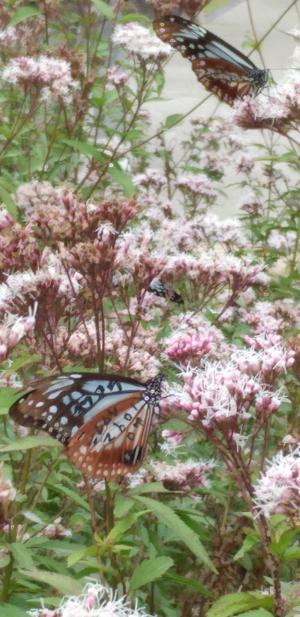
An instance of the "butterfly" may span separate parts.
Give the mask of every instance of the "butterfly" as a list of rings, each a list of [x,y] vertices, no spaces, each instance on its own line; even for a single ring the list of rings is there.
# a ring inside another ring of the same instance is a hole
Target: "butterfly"
[[[154,31],[164,42],[168,43],[192,62],[192,68],[198,79],[207,90],[217,95],[220,100],[232,105],[237,100],[247,95],[256,96],[265,86],[269,78],[269,71],[257,68],[249,58],[214,34],[203,27],[181,17],[170,15],[153,21]]]
[[[163,376],[159,375],[143,384],[136,380],[114,375],[99,375],[95,373],[81,373],[73,372],[44,378],[31,383],[25,392],[10,408],[10,415],[16,423],[45,431],[64,445],[67,456],[85,476],[95,479],[104,478],[108,479],[134,472],[141,464],[145,456],[148,437],[152,421],[153,413],[159,409]]]
[[[159,297],[164,297],[177,304],[183,304],[182,296],[171,287],[157,278],[158,279],[153,279],[148,288],[148,291],[152,293]]]

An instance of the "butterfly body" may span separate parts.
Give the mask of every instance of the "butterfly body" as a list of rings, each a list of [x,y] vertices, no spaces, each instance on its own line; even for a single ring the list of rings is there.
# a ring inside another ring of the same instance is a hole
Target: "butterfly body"
[[[10,415],[17,423],[46,431],[64,445],[67,455],[77,468],[81,470],[86,476],[94,478],[113,478],[134,471],[144,459],[153,414],[159,406],[162,379],[161,375],[143,384],[136,380],[112,375],[99,376],[95,373],[66,373],[35,381],[29,388],[11,407]]]
[[[160,279],[156,278],[151,282],[149,286],[148,291],[156,295],[156,296],[166,298],[172,302],[179,304],[183,304],[183,300],[181,295],[177,292],[169,285],[165,283]]]
[[[256,96],[267,83],[269,72],[256,67],[252,61],[239,51],[216,35],[196,24],[178,16],[171,15],[154,21],[154,28],[157,34],[164,42],[168,43],[191,61],[193,70],[199,80],[207,90],[217,95],[219,99],[231,105],[237,100],[247,95]]]

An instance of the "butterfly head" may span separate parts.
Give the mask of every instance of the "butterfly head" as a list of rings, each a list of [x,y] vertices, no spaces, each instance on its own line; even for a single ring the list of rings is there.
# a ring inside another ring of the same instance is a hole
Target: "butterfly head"
[[[270,78],[270,72],[271,71],[262,69],[256,68],[251,71],[251,78],[256,88],[256,93],[259,94],[264,88],[268,82]]]

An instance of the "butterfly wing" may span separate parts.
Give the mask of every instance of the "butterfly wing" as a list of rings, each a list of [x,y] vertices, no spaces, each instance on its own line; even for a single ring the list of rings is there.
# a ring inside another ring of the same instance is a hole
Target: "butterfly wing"
[[[250,59],[219,37],[200,26],[183,18],[176,16],[168,16],[154,21],[154,29],[160,38],[171,45],[192,62],[192,67],[199,81],[210,91],[215,93],[220,99],[232,104],[237,98],[241,98],[247,94],[256,94],[265,84],[268,78],[268,72],[258,69]]]
[[[100,376],[94,373],[68,373],[39,380],[30,385],[27,391],[10,407],[10,415],[19,424],[44,430],[66,446],[66,452],[70,459],[85,475],[95,478],[105,477],[110,478],[134,471],[141,463],[144,457],[153,413],[158,404],[161,392],[162,377],[158,377],[145,384],[132,379],[111,375]]]
[[[112,478],[134,472],[139,467],[143,460],[146,452],[148,438],[155,406],[151,403],[147,402],[139,395],[135,395],[125,402],[121,402],[109,407],[105,414],[97,417],[79,430],[70,441],[67,447],[67,454],[70,459],[86,476],[94,478]]]
[[[109,405],[119,400],[126,400],[135,392],[144,392],[146,386],[135,380],[121,378],[117,376],[109,375],[102,377],[94,373],[66,373],[39,380],[31,384],[25,393],[10,407],[10,415],[18,424],[43,430],[66,445],[74,434],[78,431],[80,427],[98,414],[102,413]]]

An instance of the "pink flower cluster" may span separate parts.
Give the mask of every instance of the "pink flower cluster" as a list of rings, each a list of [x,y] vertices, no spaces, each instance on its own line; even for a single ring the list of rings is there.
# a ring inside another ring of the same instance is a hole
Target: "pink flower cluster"
[[[235,124],[243,128],[257,128],[261,129],[266,128],[279,132],[284,133],[291,129],[296,128],[299,120],[300,104],[300,85],[298,71],[291,70],[287,74],[284,80],[275,86],[268,88],[267,94],[263,92],[256,98],[246,97],[235,105],[232,119]],[[298,64],[295,58],[294,63]]]
[[[35,324],[35,314],[29,314],[28,316],[22,317],[9,313],[9,314],[0,326],[0,362],[4,361],[21,340],[28,335],[33,332]]]
[[[208,474],[214,469],[215,464],[211,462],[197,461],[188,460],[184,462],[177,462],[172,465],[164,462],[156,461],[153,464],[154,479],[161,481],[167,490],[182,490],[187,492],[195,488],[205,487],[208,486]]]
[[[200,361],[207,356],[216,358],[223,346],[223,340],[222,333],[215,327],[201,319],[186,314],[184,319],[173,319],[174,327],[177,321],[178,330],[166,341],[167,346],[165,352],[168,358],[179,364],[186,364],[199,365]]]
[[[2,80],[14,85],[24,88],[26,92],[32,92],[34,87],[40,91],[42,98],[46,100],[52,96],[68,101],[71,95],[77,87],[77,83],[72,79],[71,70],[71,65],[67,62],[63,60],[46,56],[30,57],[21,56],[11,60],[4,68],[2,74]]]
[[[300,447],[298,446],[295,450],[287,454],[280,452],[269,462],[266,470],[261,476],[257,482],[255,488],[255,500],[257,512],[262,513],[268,518],[271,514],[280,513],[287,515],[298,515],[300,507]]]
[[[286,371],[293,365],[295,352],[285,348],[281,339],[275,336],[262,339],[258,338],[248,341],[253,345],[252,349],[227,348],[222,361],[203,361],[201,367],[192,367],[187,358],[185,359],[186,365],[182,370],[183,387],[181,391],[175,391],[172,400],[166,402],[166,406],[186,410],[189,421],[199,423],[206,432],[217,429],[223,431],[226,436],[239,435],[242,428],[248,420],[257,417],[261,423],[279,409],[282,399],[282,393],[276,389],[276,381],[279,375]]]
[[[113,41],[114,43],[123,47],[130,53],[145,61],[156,62],[160,62],[169,56],[172,50],[170,46],[164,43],[154,35],[149,32],[146,28],[135,22],[131,22],[124,25],[118,25],[115,29],[113,36]]]
[[[177,187],[183,190],[190,192],[195,195],[206,198],[210,200],[215,198],[217,194],[214,188],[212,183],[205,174],[196,174],[194,175],[185,175],[179,176],[176,182]]]
[[[234,295],[238,295],[249,287],[264,285],[269,281],[268,276],[264,273],[264,269],[262,265],[252,264],[249,258],[241,258],[226,254],[220,255],[211,250],[201,254],[198,258],[192,256],[188,254],[170,256],[164,269],[164,273],[172,275],[174,279],[184,276],[190,281],[198,285],[202,285],[207,293],[214,288],[222,285],[227,284]]]

